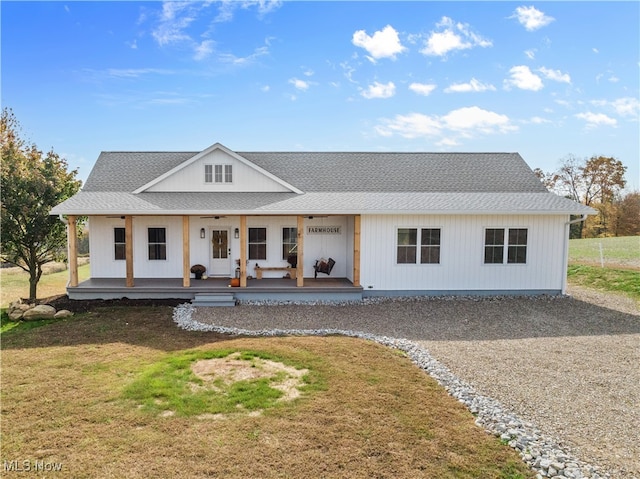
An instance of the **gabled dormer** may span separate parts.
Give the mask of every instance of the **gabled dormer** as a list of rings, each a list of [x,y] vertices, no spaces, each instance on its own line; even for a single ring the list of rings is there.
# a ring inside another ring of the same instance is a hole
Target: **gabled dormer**
[[[135,190],[134,194],[146,192],[292,192],[300,194],[302,191],[220,144],[216,143],[146,184]]]

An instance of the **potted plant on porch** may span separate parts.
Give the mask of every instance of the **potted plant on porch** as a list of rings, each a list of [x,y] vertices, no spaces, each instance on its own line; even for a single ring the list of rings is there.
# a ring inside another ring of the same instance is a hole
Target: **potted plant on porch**
[[[202,279],[202,275],[206,272],[206,267],[200,264],[196,264],[191,267],[190,271],[195,275],[195,279]]]

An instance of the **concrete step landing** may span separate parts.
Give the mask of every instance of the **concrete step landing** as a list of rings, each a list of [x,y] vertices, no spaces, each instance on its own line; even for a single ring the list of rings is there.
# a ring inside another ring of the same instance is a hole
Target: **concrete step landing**
[[[236,306],[236,300],[233,293],[196,293],[194,298],[191,302],[195,307],[204,306],[208,307],[229,306]]]

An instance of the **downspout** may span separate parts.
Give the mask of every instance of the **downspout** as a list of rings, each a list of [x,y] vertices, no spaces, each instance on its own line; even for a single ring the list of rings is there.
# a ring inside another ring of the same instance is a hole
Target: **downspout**
[[[583,214],[580,218],[566,222],[565,223],[565,238],[564,253],[562,287],[561,294],[564,295],[566,294],[567,284],[567,277],[568,257],[570,229],[570,225],[585,221],[587,218],[587,214]]]
[[[64,223],[66,227],[67,247],[67,259],[68,279],[67,283],[65,287],[66,290],[69,286],[71,282],[71,270],[68,266],[69,256],[70,251],[68,250],[70,249],[69,242],[69,224],[67,219],[61,214],[59,214],[59,220]]]

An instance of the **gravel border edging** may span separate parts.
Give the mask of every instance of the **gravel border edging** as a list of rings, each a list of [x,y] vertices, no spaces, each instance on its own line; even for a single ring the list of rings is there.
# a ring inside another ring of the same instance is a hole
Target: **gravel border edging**
[[[458,378],[446,367],[430,355],[427,350],[414,342],[406,339],[375,335],[363,332],[335,329],[315,329],[311,330],[293,329],[272,329],[250,330],[205,324],[194,320],[192,316],[196,308],[190,303],[183,303],[174,308],[173,319],[180,328],[190,331],[207,331],[232,335],[273,337],[280,336],[319,336],[338,335],[374,341],[382,345],[403,351],[419,367],[426,372],[445,388],[450,395],[465,405],[476,418],[477,425],[518,451],[523,461],[536,472],[538,477],[585,479],[599,479],[610,478],[609,474],[600,471],[597,467],[579,460],[564,450],[554,441],[542,434],[533,423],[524,421],[496,400],[479,394],[468,384]]]

